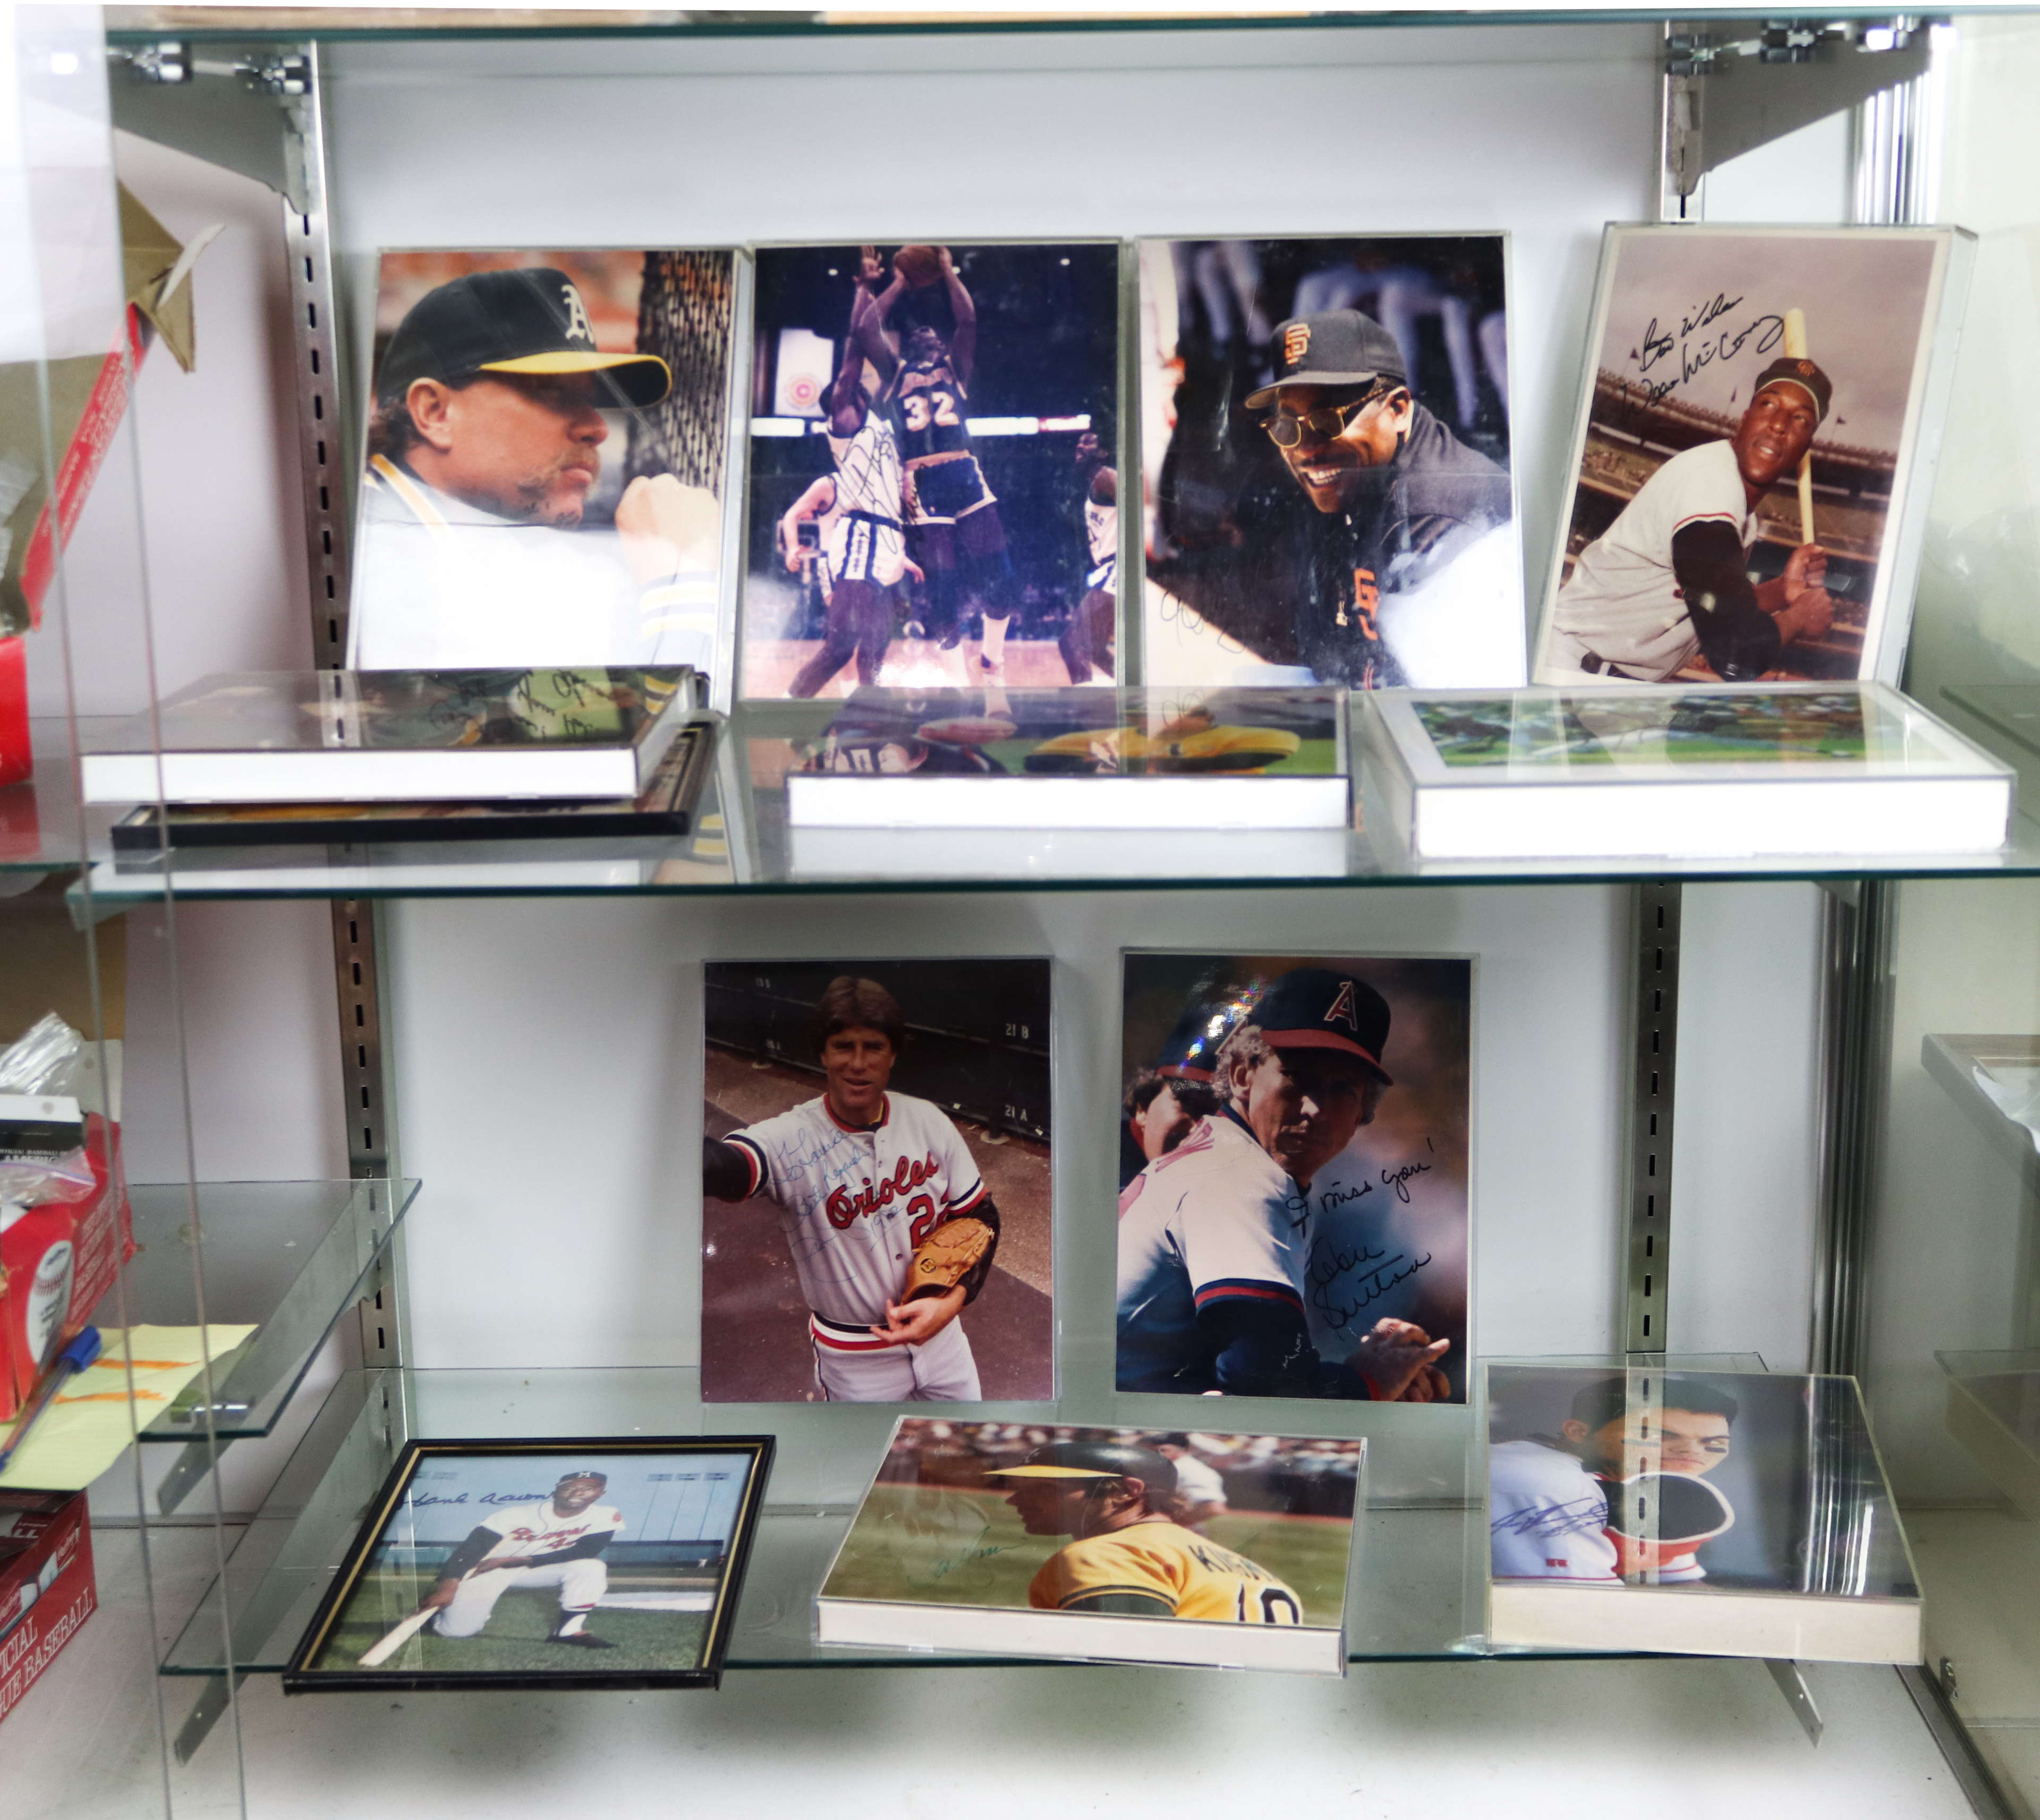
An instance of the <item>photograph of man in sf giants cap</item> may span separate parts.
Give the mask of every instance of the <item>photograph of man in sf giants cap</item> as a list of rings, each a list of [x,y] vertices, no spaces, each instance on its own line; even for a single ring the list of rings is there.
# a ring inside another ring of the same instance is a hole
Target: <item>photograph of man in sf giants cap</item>
[[[688,664],[707,671],[714,649],[728,403],[732,261],[727,252],[390,253],[383,255],[349,645],[356,668],[536,668]]]
[[[1451,958],[1314,958],[1130,954],[1125,957],[1122,1062],[1127,1079],[1189,1066],[1207,1072],[1215,1102],[1128,1182],[1119,1197],[1117,1380],[1120,1390],[1432,1403],[1464,1399],[1467,1350],[1468,1114],[1471,961]],[[1185,1047],[1182,1024],[1193,1007],[1196,1041]]]

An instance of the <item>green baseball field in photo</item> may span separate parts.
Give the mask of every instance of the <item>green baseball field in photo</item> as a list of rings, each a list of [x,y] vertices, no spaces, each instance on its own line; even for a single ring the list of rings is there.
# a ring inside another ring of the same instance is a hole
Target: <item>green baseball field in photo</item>
[[[829,1598],[917,1601],[984,1607],[1027,1608],[1029,1582],[1040,1567],[1069,1538],[1026,1535],[1018,1515],[999,1494],[930,1487],[879,1484],[870,1493],[823,1590]],[[1335,1627],[1342,1621],[1352,1525],[1338,1519],[1243,1510],[1217,1516],[1203,1527],[1212,1542],[1253,1561],[1285,1582],[1302,1599],[1305,1624]]]
[[[445,1672],[557,1674],[686,1670],[702,1665],[707,1636],[714,1578],[611,1567],[607,1597],[669,1594],[698,1588],[703,1596],[701,1610],[641,1609],[599,1605],[588,1621],[587,1630],[615,1647],[602,1651],[546,1640],[561,1618],[558,1596],[550,1589],[512,1590],[500,1597],[481,1634],[462,1639],[440,1636],[429,1628],[409,1639],[379,1667],[391,1674]],[[432,1583],[412,1570],[371,1569],[366,1572],[325,1646],[309,1666],[315,1670],[356,1670],[360,1656],[416,1610]]]

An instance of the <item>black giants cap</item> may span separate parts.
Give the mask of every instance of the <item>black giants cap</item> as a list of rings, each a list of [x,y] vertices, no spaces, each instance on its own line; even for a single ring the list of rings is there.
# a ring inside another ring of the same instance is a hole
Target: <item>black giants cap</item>
[[[1357,1056],[1369,1065],[1385,1086],[1394,1082],[1380,1061],[1390,1028],[1391,1010],[1379,992],[1363,981],[1326,968],[1302,968],[1284,975],[1266,989],[1249,1011],[1246,1021],[1258,1027],[1271,1046],[1277,1049],[1323,1049]]]
[[[1812,360],[1802,357],[1783,357],[1772,362],[1758,377],[1752,396],[1775,384],[1791,384],[1806,392],[1817,407],[1817,421],[1825,419],[1832,399],[1832,381]]]
[[[535,268],[472,272],[436,287],[418,301],[400,322],[386,351],[378,383],[379,401],[402,399],[414,380],[428,378],[451,383],[484,373],[559,375],[600,372],[619,404],[635,408],[656,404],[668,394],[672,378],[666,362],[654,355],[604,353],[597,347],[584,302],[569,276],[556,268]]]
[[[1275,362],[1275,382],[1249,394],[1244,402],[1246,410],[1258,410],[1273,401],[1279,389],[1285,385],[1367,386],[1383,377],[1406,383],[1405,361],[1395,338],[1377,322],[1361,312],[1349,310],[1325,312],[1291,318],[1278,326],[1271,337],[1270,350]]]

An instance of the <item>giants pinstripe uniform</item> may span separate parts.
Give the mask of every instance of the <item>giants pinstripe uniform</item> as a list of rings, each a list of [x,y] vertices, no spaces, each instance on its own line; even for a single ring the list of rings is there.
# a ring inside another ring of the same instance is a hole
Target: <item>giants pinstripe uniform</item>
[[[905,549],[901,522],[902,471],[899,448],[890,424],[880,413],[867,411],[863,425],[851,438],[828,438],[836,466],[836,518],[827,533],[827,548],[832,579],[867,581],[883,588],[896,584],[904,574]]]
[[[1121,1195],[1117,1281],[1117,1374],[1120,1389],[1201,1392],[1217,1388],[1215,1369],[1197,1329],[1198,1310],[1215,1298],[1285,1300],[1303,1317],[1309,1237],[1309,1197],[1237,1118],[1224,1110],[1201,1121],[1179,1145],[1136,1176]]]
[[[832,1400],[978,1400],[977,1372],[960,1320],[952,1320],[923,1346],[898,1346],[880,1340],[870,1330],[886,1323],[886,1304],[902,1297],[914,1247],[942,1220],[975,1209],[988,1193],[966,1144],[947,1115],[927,1100],[889,1091],[877,1124],[858,1129],[837,1120],[824,1095],[729,1135],[725,1141],[744,1154],[752,1172],[747,1194],[767,1194],[780,1208],[798,1280],[811,1312],[810,1327],[820,1384]]]

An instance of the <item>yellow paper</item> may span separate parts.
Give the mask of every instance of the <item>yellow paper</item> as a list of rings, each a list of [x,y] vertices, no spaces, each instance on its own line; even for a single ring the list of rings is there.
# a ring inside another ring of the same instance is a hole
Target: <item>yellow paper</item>
[[[256,1332],[255,1326],[212,1324],[206,1327],[140,1326],[128,1331],[105,1329],[101,1357],[70,1379],[0,1476],[0,1487],[29,1487],[54,1491],[80,1490],[105,1472],[134,1440],[135,1430],[154,1419],[200,1373],[206,1357],[218,1360]],[[134,1358],[133,1394],[137,1411],[131,1415],[128,1368],[131,1346]],[[13,1434],[10,1426],[0,1438],[0,1445]]]

